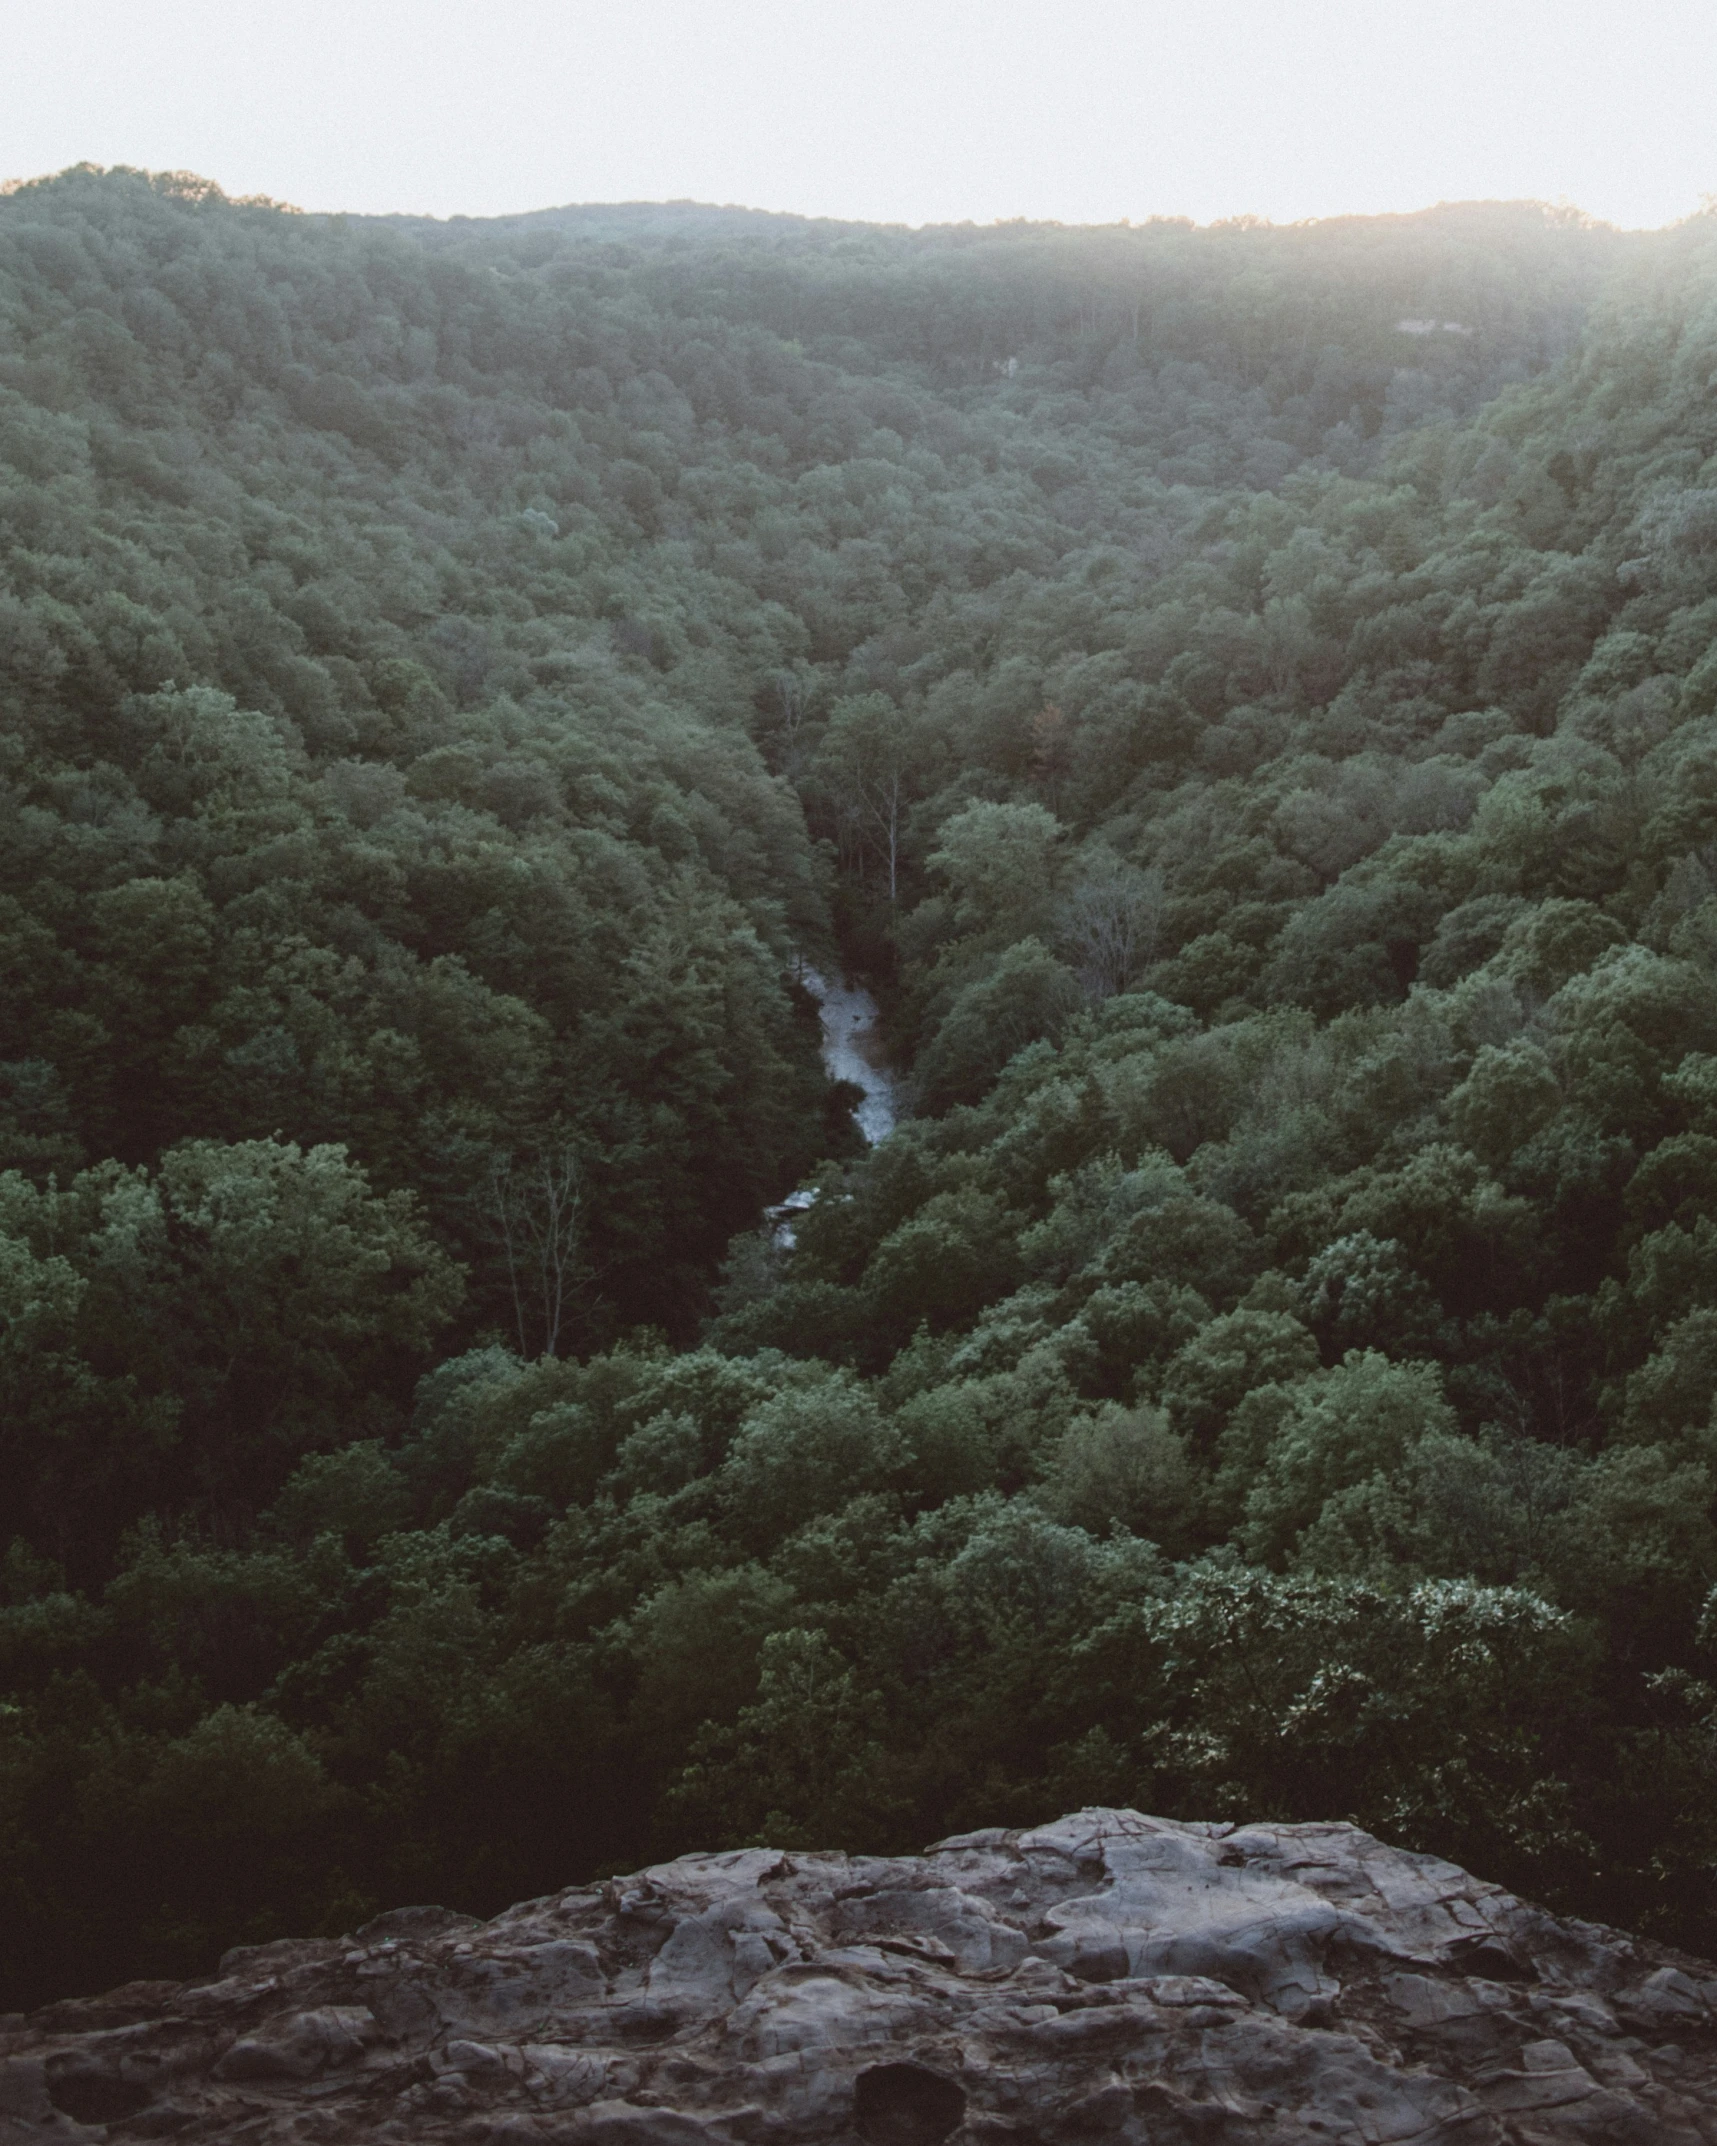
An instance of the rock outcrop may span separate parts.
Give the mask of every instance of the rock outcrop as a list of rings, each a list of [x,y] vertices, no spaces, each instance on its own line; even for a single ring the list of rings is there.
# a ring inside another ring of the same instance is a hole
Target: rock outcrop
[[[1183,2146],[1586,2141],[1601,2146],[1717,2140],[1717,1969],[1597,1926],[1560,1921],[1441,1861],[1391,1849],[1352,1827],[1184,1825],[1117,1810],[1089,1810],[1029,1832],[982,1831],[899,1860],[763,1850],[696,1856],[519,1906],[488,1922],[426,1906],[387,1913],[348,1940],[273,1943],[228,1954],[216,1981],[140,1984],[0,2022],[0,2146],[91,2140],[461,2142],[463,2146],[726,2146],[865,2141],[870,2146]]]

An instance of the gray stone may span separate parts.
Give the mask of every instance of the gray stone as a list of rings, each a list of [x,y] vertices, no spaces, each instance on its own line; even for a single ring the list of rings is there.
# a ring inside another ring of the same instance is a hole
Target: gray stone
[[[303,2011],[265,2020],[254,2033],[240,2037],[213,2066],[213,2076],[222,2079],[308,2079],[361,2058],[367,2045],[378,2037],[378,2024],[368,2007],[330,2006]]]
[[[1092,1809],[1028,1831],[986,1829],[901,1859],[751,1850],[693,1857],[524,1904],[486,1923],[443,1909],[399,1909],[344,1940],[242,1947],[201,1985],[146,1984],[0,2021],[0,2146],[88,2139],[456,2142],[461,2146],[1106,2146],[1550,2146],[1717,2145],[1717,1968],[1617,1932],[1558,1920],[1435,1858],[1404,1853],[1344,1824],[1231,1828]]]

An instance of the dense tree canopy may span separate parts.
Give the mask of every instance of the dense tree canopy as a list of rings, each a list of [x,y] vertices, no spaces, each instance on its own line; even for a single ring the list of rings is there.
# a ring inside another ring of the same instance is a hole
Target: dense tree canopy
[[[0,2006],[134,1974],[194,1972],[235,1939],[329,1928],[407,1896],[480,1908],[659,1852],[768,1838],[893,1848],[1098,1797],[1198,1816],[1351,1816],[1575,1909],[1717,1946],[1717,223],[1638,237],[1507,205],[1296,228],[890,231],[677,207],[569,210],[478,225],[304,217],[184,179],[80,170],[0,199],[0,1541],[0,1915],[15,1932]],[[856,968],[878,991],[912,1115],[868,1154],[820,1071],[803,961]],[[785,1247],[760,1212],[806,1177],[819,1194]]]

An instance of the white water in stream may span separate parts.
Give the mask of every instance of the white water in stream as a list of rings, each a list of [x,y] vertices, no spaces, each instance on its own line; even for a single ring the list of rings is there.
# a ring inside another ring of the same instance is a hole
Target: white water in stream
[[[853,1114],[868,1143],[875,1145],[893,1130],[897,1116],[895,1081],[882,1061],[877,1030],[879,1011],[874,998],[864,989],[844,981],[832,982],[808,967],[801,972],[801,981],[820,1005],[823,1039],[822,1054],[830,1079],[849,1081],[864,1090],[864,1098]]]
[[[852,1082],[864,1092],[853,1116],[868,1143],[874,1146],[892,1131],[898,1118],[896,1082],[882,1060],[877,1027],[880,1012],[873,997],[863,988],[844,981],[833,982],[808,966],[799,970],[799,979],[819,1004],[823,1034],[822,1055],[830,1079]],[[790,1250],[794,1242],[793,1217],[815,1203],[815,1189],[802,1187],[789,1194],[783,1203],[765,1211],[778,1246]]]

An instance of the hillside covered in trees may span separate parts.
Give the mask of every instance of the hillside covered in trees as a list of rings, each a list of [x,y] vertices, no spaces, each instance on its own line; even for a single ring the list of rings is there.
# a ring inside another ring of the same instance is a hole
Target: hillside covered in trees
[[[195,1974],[231,1942],[343,1927],[407,1897],[478,1910],[677,1849],[758,1840],[890,1850],[1099,1801],[1194,1817],[1350,1818],[1570,1910],[1717,1948],[1717,219],[1637,236],[1506,204],[1298,227],[885,230],[680,206],[565,210],[483,224],[305,217],[185,179],[82,170],[0,197],[0,1750],[0,2008],[132,1976]],[[912,1114],[869,1153],[823,1073],[804,963],[858,972],[878,994]],[[809,1178],[819,1194],[785,1247],[761,1211]]]

